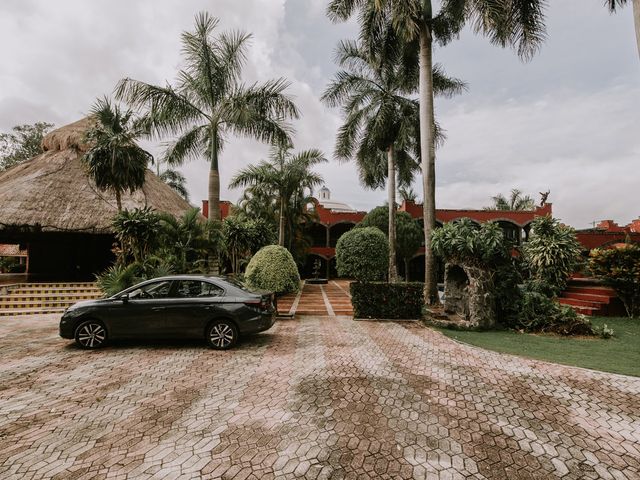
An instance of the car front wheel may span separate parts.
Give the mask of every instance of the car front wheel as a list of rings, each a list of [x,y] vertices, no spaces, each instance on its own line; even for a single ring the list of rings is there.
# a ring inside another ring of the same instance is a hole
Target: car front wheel
[[[238,337],[238,332],[236,326],[231,321],[225,320],[214,321],[208,328],[206,335],[207,342],[213,349],[224,350],[232,348],[237,343]]]
[[[94,349],[102,347],[107,342],[107,333],[105,327],[100,321],[90,320],[82,323],[76,328],[74,338],[75,336],[75,341],[81,348],[88,349]]]

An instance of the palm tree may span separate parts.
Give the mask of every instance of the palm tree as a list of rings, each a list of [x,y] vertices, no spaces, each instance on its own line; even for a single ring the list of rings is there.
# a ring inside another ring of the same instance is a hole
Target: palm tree
[[[239,32],[223,32],[214,38],[213,33],[219,21],[205,13],[199,13],[195,20],[195,31],[182,33],[182,50],[185,57],[185,68],[179,71],[176,85],[157,86],[133,79],[123,79],[116,88],[117,97],[125,100],[135,107],[149,109],[147,121],[151,131],[157,135],[178,134],[179,138],[168,147],[163,160],[172,165],[180,165],[186,160],[200,156],[207,159],[210,164],[208,200],[211,219],[220,219],[219,200],[220,191],[219,158],[230,135],[239,135],[274,144],[289,144],[290,128],[287,119],[298,117],[298,111],[291,99],[284,92],[289,84],[282,78],[248,86],[241,83],[241,71],[246,59],[246,48],[250,35]]]
[[[123,110],[116,104],[112,104],[107,97],[97,100],[89,113],[93,123],[86,136],[92,147],[83,155],[82,160],[87,167],[89,175],[94,181],[99,189],[103,191],[111,191],[115,194],[118,212],[122,211],[122,193],[128,190],[132,193],[144,185],[146,172],[148,163],[153,162],[153,156],[138,146],[136,140],[145,133],[131,110]]]
[[[640,0],[606,0],[605,4],[606,3],[609,9],[612,13],[616,12],[618,7],[621,7],[629,3],[632,3],[634,19],[636,35],[638,52],[640,56]]]
[[[311,189],[323,182],[322,176],[310,170],[314,166],[327,161],[323,153],[316,149],[305,150],[296,154],[292,154],[289,147],[273,147],[268,161],[263,161],[257,165],[251,165],[240,171],[233,177],[230,183],[229,188],[248,187],[255,187],[270,190],[277,197],[279,222],[278,237],[278,245],[285,246],[285,219],[287,218],[292,199],[299,192],[307,188]]]
[[[419,166],[417,159],[419,142],[418,121],[419,104],[417,100],[409,96],[415,92],[415,77],[400,59],[404,52],[400,49],[380,61],[366,51],[366,47],[350,40],[339,43],[336,59],[345,70],[338,72],[321,99],[331,107],[341,106],[346,119],[338,134],[336,145],[336,156],[340,161],[355,158],[362,183],[368,188],[380,188],[387,179],[389,219],[388,225],[389,253],[389,268],[388,277],[390,282],[397,282],[396,249],[396,180],[399,175],[402,184],[409,184]],[[446,78],[439,68],[435,70],[434,79],[438,93],[454,94],[465,88],[464,82]]]
[[[186,179],[181,173],[176,170],[171,169],[167,169],[159,174],[159,178],[170,187],[183,198],[187,201],[189,201],[189,196],[188,191],[186,187]]]
[[[493,205],[485,209],[490,210],[509,210],[514,211],[533,210],[535,207],[535,201],[528,195],[523,195],[519,189],[512,189],[509,198],[507,198],[502,194],[492,197]]]
[[[412,64],[419,66],[419,79],[420,157],[423,176],[424,202],[425,266],[425,301],[429,304],[438,304],[435,258],[431,244],[431,234],[435,227],[435,127],[433,101],[434,93],[432,51],[434,42],[446,44],[456,38],[466,22],[470,22],[476,31],[484,34],[494,43],[503,46],[514,46],[522,58],[531,58],[544,38],[543,11],[546,2],[541,0],[447,0],[440,2],[440,11],[434,12],[431,0],[332,0],[328,7],[328,16],[335,21],[345,21],[359,11],[361,38],[376,55],[383,56],[398,42],[413,46],[406,51],[417,51],[417,57],[409,58]],[[395,35],[389,35],[390,28]]]
[[[401,200],[408,202],[417,203],[417,193],[410,187],[401,187],[398,192],[400,196]]]

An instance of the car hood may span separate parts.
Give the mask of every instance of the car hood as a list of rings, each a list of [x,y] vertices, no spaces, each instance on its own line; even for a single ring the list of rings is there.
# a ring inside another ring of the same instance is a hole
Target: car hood
[[[96,299],[79,301],[71,306],[66,310],[67,312],[76,310],[89,308],[102,305],[110,304],[114,302],[114,299]]]

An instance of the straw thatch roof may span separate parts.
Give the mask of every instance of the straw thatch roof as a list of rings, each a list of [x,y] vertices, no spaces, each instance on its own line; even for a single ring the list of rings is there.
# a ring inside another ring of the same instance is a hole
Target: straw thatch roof
[[[47,231],[69,231],[103,233],[110,233],[112,217],[117,213],[115,197],[112,192],[101,192],[89,178],[80,157],[89,148],[84,139],[90,120],[86,118],[49,133],[43,140],[44,153],[27,161],[0,173],[0,230],[7,227],[30,227]],[[162,181],[151,171],[147,170],[145,186],[133,194],[123,193],[122,198],[123,208],[129,209],[148,206],[158,211],[180,216],[193,207]]]

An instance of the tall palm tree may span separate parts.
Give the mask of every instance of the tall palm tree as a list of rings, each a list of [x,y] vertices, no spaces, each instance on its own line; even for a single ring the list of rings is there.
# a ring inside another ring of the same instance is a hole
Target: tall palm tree
[[[410,96],[416,91],[415,76],[400,59],[405,52],[401,49],[379,61],[368,52],[364,46],[352,41],[344,41],[339,44],[336,59],[345,70],[339,71],[321,99],[331,106],[342,106],[345,122],[339,131],[336,146],[336,156],[340,161],[355,158],[362,183],[368,188],[380,188],[387,180],[389,219],[388,235],[389,243],[389,268],[388,277],[390,282],[397,282],[396,249],[396,182],[398,176],[401,184],[410,184],[419,165],[418,101]],[[437,67],[433,75],[437,93],[452,95],[464,89],[465,85],[460,80],[447,78]]]
[[[438,304],[435,256],[431,244],[431,233],[435,228],[435,127],[433,101],[433,68],[432,53],[434,42],[446,44],[456,38],[465,24],[470,21],[476,31],[488,37],[491,42],[503,46],[514,46],[522,58],[530,58],[544,39],[543,10],[546,5],[545,0],[441,0],[439,12],[434,12],[431,0],[331,0],[327,11],[330,18],[335,21],[345,21],[357,12],[359,13],[361,38],[376,55],[384,56],[390,44],[388,29],[389,24],[396,36],[396,41],[412,45],[417,54],[411,61],[419,66],[420,157],[423,177],[424,201],[425,268],[425,301],[429,304]]]
[[[509,210],[514,211],[533,210],[535,207],[535,200],[528,195],[524,195],[519,189],[512,189],[509,198],[508,198],[501,194],[493,197],[492,196],[493,204],[486,209],[499,210]]]
[[[91,109],[90,116],[93,122],[86,135],[91,147],[83,156],[82,160],[87,167],[89,175],[94,181],[99,189],[103,191],[112,191],[115,195],[118,212],[122,211],[122,193],[128,190],[132,193],[144,185],[147,166],[153,160],[153,156],[137,145],[136,140],[142,136],[145,132],[131,110],[121,110],[120,106],[112,103],[107,97],[97,100]]]
[[[618,7],[621,7],[629,3],[632,3],[636,36],[638,52],[640,56],[640,0],[606,0],[605,2],[611,12],[614,13],[616,12]]]
[[[128,101],[132,106],[149,109],[148,120],[149,127],[156,135],[179,134],[178,139],[170,145],[165,154],[164,160],[169,164],[178,165],[191,158],[200,157],[207,159],[210,164],[208,201],[211,219],[220,219],[219,199],[220,193],[219,158],[230,135],[239,135],[274,144],[288,144],[291,130],[286,120],[298,117],[298,111],[291,99],[284,93],[289,84],[282,78],[248,86],[241,82],[241,72],[246,59],[246,48],[250,35],[239,32],[224,32],[214,37],[213,33],[219,21],[205,13],[199,13],[195,20],[195,31],[182,33],[182,49],[185,60],[185,67],[179,71],[176,85],[157,86],[133,79],[123,79],[116,88],[117,97]]]
[[[285,223],[292,199],[299,191],[307,188],[311,189],[323,182],[322,176],[310,170],[315,166],[327,161],[323,153],[316,149],[312,149],[293,154],[289,147],[274,147],[271,152],[269,160],[261,162],[257,165],[251,165],[240,171],[233,177],[230,183],[229,188],[252,187],[265,188],[272,191],[277,198],[279,223],[278,234],[278,245],[285,246]]]

